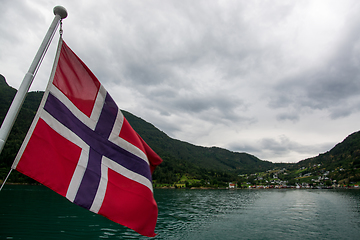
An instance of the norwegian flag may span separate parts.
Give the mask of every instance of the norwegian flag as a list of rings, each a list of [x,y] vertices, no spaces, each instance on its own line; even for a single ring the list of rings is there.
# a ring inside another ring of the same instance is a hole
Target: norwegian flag
[[[143,140],[132,128],[119,109],[114,101],[94,75],[74,52],[61,40],[54,73],[51,78],[35,118],[13,164],[13,168],[45,185],[74,203],[132,229],[143,235],[151,237],[155,235],[154,230],[156,225],[158,210],[153,194],[151,173],[163,161]]]

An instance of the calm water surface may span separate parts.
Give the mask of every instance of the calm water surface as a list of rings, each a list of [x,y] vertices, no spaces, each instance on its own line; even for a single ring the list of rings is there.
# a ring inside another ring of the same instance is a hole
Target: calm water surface
[[[360,190],[211,190],[168,190],[155,189],[155,196],[159,209],[159,216],[156,230],[157,236],[153,239],[300,239],[360,239]],[[94,214],[71,203],[61,196],[42,186],[16,186],[6,185],[0,194],[0,239],[149,239],[138,234],[133,231],[112,222],[101,216]]]

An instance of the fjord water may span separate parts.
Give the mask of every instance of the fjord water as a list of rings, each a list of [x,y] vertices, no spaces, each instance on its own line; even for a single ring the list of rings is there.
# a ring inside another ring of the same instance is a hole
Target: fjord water
[[[297,190],[293,189],[265,190],[183,190],[155,189],[154,193],[159,209],[158,223],[156,229],[157,236],[153,239],[299,239],[359,239],[360,233],[360,190]],[[18,186],[6,185],[0,194],[0,239],[148,239],[131,230],[112,222],[101,216],[94,214],[71,203],[61,196],[42,186]]]

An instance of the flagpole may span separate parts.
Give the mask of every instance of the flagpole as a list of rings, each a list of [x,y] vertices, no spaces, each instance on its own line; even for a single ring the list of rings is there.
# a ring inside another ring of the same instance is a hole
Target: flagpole
[[[61,6],[56,6],[53,10],[55,16],[52,22],[34,59],[27,73],[26,73],[9,109],[0,129],[0,155],[14,123],[24,101],[27,93],[30,87],[38,69],[45,54],[49,46],[60,21],[61,20],[67,17],[67,12],[65,8]]]

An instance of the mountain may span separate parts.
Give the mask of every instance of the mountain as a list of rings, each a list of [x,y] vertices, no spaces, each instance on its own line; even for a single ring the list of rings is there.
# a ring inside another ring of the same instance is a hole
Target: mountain
[[[16,89],[13,88],[8,85],[5,79],[1,74],[0,76],[0,121],[2,122],[7,111],[11,102],[14,97],[16,93]]]
[[[21,110],[17,118],[10,134],[4,147],[3,151],[0,156],[0,167],[7,167],[11,165],[18,151],[35,115],[43,94],[43,92],[29,92],[27,95]],[[0,74],[0,125],[3,121],[7,112],[16,93],[16,89],[9,86],[6,82],[5,78]]]
[[[360,131],[351,134],[345,138],[342,142],[337,144],[330,150],[317,156],[300,161],[296,164],[288,165],[284,171],[277,171],[279,180],[288,181],[289,186],[290,185],[318,187],[343,186],[354,186],[360,184]]]
[[[219,169],[227,171],[234,171],[238,173],[246,173],[266,170],[273,167],[273,163],[267,161],[263,161],[252,155],[245,153],[232,152],[228,150],[216,147],[204,147],[198,146],[185,142],[171,138],[151,124],[137,117],[126,111],[122,111],[124,115],[134,129],[160,156],[165,157],[165,156],[182,161],[188,162],[204,168],[213,169]]]
[[[238,175],[264,172],[270,169],[281,168],[285,168],[295,172],[300,168],[313,168],[314,165],[321,166],[321,171],[335,169],[352,169],[360,168],[360,131],[350,135],[342,142],[338,144],[332,149],[315,157],[303,160],[295,164],[283,164],[260,160],[255,156],[246,153],[232,152],[228,150],[216,147],[204,147],[198,146],[169,137],[166,133],[162,132],[150,123],[126,111],[122,111],[124,115],[134,129],[164,161],[156,170],[153,175],[153,179],[162,183],[173,183],[179,181],[182,176],[187,175],[194,178],[212,181],[238,181]],[[29,92],[0,157],[0,179],[3,179],[12,163],[36,112],[44,92]],[[0,122],[1,124],[17,90],[8,85],[4,77],[0,74]],[[22,181],[23,176],[14,174],[12,181]],[[356,174],[352,172],[348,174],[356,178]],[[23,181],[31,181],[27,179]]]
[[[307,159],[301,161],[296,164],[297,167],[307,167],[320,164],[324,169],[337,169],[341,168],[345,169],[360,168],[360,131],[351,134],[345,138],[342,142],[337,144],[330,150],[324,153],[318,155],[318,156]]]
[[[124,115],[132,126],[149,145],[156,152],[162,157],[164,161],[158,168],[154,177],[163,173],[166,177],[162,176],[168,183],[171,179],[175,180],[174,175],[178,174],[189,173],[196,176],[207,174],[211,171],[214,175],[225,174],[228,172],[239,174],[240,173],[252,173],[266,170],[275,167],[273,163],[267,161],[263,161],[252,155],[245,153],[232,152],[228,150],[216,147],[202,147],[171,138],[151,124],[136,116],[126,111],[122,111]],[[4,148],[3,152],[0,157],[0,168],[10,166],[22,142],[36,112],[44,92],[29,92]],[[4,77],[0,75],[0,122],[1,124],[15,94],[16,90],[8,85]]]

